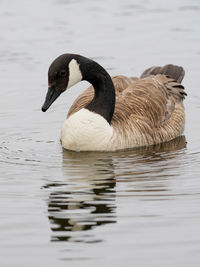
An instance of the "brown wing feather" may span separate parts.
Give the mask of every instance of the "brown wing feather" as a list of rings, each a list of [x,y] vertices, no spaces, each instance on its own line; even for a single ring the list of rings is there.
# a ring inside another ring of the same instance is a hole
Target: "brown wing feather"
[[[83,108],[88,104],[90,103],[94,96],[94,90],[93,86],[88,87],[83,93],[79,95],[77,99],[75,100],[70,109],[67,116],[68,117],[82,108]],[[123,90],[124,90],[130,85],[139,79],[137,78],[129,78],[125,76],[119,75],[117,76],[112,77],[112,81],[113,81],[116,93],[116,96],[119,96]]]
[[[123,76],[116,76],[112,78],[116,92],[116,102],[115,109],[111,124],[118,134],[129,139],[134,128],[138,130],[139,145],[145,145],[163,142],[174,138],[182,133],[184,126],[184,110],[182,102],[185,94],[184,91],[184,87],[173,79],[161,74],[147,77],[141,79],[135,78],[130,78]],[[94,95],[94,88],[91,86],[81,94],[75,101],[69,110],[68,117],[87,105],[92,99]]]

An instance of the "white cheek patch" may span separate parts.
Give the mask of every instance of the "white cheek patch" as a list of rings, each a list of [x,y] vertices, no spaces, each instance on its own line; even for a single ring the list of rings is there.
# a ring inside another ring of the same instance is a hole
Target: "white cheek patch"
[[[68,84],[67,89],[71,87],[75,84],[82,80],[82,76],[79,66],[78,62],[74,59],[72,59],[69,64],[69,80]]]

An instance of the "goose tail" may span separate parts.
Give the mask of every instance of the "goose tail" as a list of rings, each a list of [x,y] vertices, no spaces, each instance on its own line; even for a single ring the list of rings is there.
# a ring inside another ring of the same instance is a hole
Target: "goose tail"
[[[185,73],[183,67],[175,65],[169,64],[166,65],[162,67],[160,66],[154,66],[149,68],[143,72],[140,78],[144,78],[153,75],[162,74],[167,76],[175,80],[176,82],[181,83],[184,77]]]

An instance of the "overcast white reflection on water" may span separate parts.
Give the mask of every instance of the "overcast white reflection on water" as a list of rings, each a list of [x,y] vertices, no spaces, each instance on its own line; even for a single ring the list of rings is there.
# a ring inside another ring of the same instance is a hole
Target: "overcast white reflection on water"
[[[0,135],[0,229],[1,235],[0,266],[79,266],[182,266],[199,266],[200,256],[200,182],[199,175],[200,154],[199,115],[200,111],[199,70],[200,48],[200,2],[196,0],[170,0],[165,2],[156,0],[93,1],[89,0],[10,1],[0,0],[0,86],[1,90],[0,107],[1,130]],[[73,99],[89,85],[83,82],[58,99],[48,112],[44,114],[39,111],[47,89],[47,71],[50,63],[57,56],[66,52],[79,53],[94,59],[104,66],[111,75],[120,74],[136,76],[149,66],[171,63],[182,65],[187,72],[183,83],[188,94],[185,102],[187,118],[184,135],[168,143],[152,147],[113,153],[76,153],[63,151],[59,143],[60,128]]]

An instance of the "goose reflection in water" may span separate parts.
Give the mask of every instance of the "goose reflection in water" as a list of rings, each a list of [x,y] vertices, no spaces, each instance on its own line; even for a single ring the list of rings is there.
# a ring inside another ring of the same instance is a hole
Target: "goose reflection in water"
[[[51,229],[53,232],[52,241],[69,241],[97,242],[102,241],[94,239],[92,235],[82,235],[79,233],[101,225],[116,222],[115,209],[115,186],[116,182],[114,174],[114,168],[112,164],[112,158],[101,153],[88,153],[84,152],[78,153],[63,150],[63,173],[66,178],[66,182],[62,183],[56,183],[45,186],[54,191],[49,196],[48,210]]]
[[[170,169],[169,162],[175,161],[186,146],[186,141],[184,136],[180,136],[172,141],[154,146],[136,149],[128,151],[114,152],[110,153],[94,152],[81,152],[79,153],[63,150],[63,174],[65,181],[61,183],[57,182],[43,186],[51,190],[48,202],[48,216],[53,234],[50,241],[93,242],[100,242],[104,240],[98,239],[92,229],[105,224],[116,223],[116,206],[115,199],[120,190],[116,190],[116,180],[118,183],[125,182],[136,182],[133,188],[128,188],[127,192],[142,192],[153,191],[158,192],[158,188],[148,188],[149,184],[143,187],[138,189],[138,182],[146,180],[148,184],[150,180],[155,181],[156,178],[162,179],[163,169]],[[167,191],[167,182],[164,178],[161,191]]]

